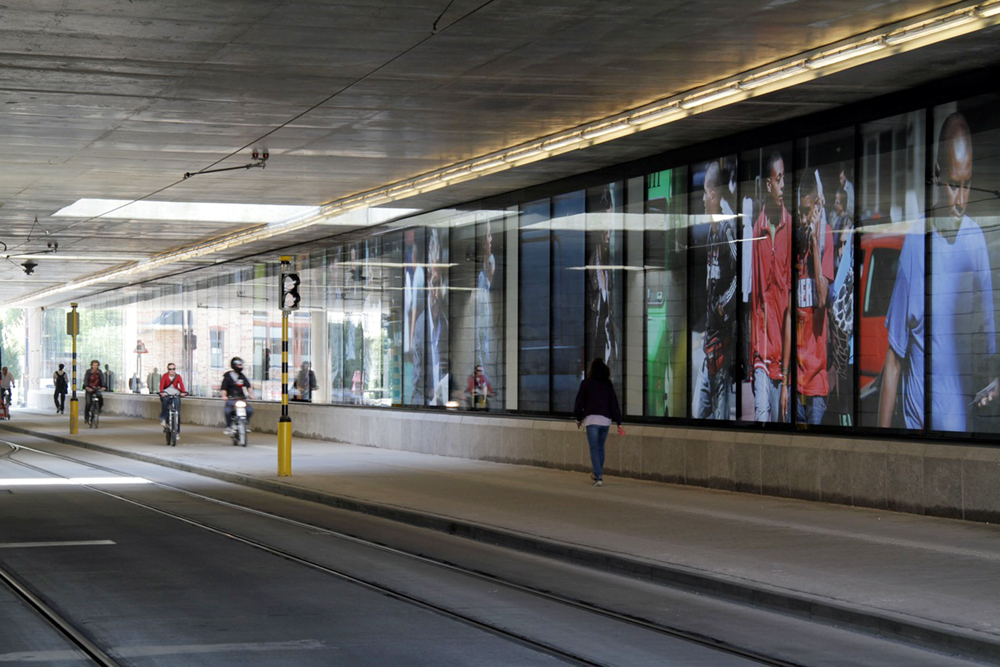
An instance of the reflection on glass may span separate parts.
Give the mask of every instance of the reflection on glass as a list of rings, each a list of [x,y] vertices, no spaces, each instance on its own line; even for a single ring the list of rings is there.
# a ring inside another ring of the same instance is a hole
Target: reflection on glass
[[[585,226],[585,191],[576,191],[552,198],[551,240],[552,244],[552,323],[552,368],[550,410],[558,412],[571,412],[577,390],[585,369],[585,362],[586,274],[581,268],[586,265]]]
[[[412,227],[404,230],[403,250],[404,254],[404,284],[403,389],[404,403],[408,405],[419,405],[423,403],[424,388],[421,373],[417,373],[414,368],[414,345],[418,320],[422,328],[426,320],[422,317],[426,301],[424,249],[424,228]],[[424,340],[424,331],[420,332],[420,341]],[[414,381],[419,379],[420,383],[418,388]]]
[[[479,269],[476,275],[475,296],[475,365],[479,370],[479,376],[474,368],[465,389],[475,409],[498,408],[503,405],[503,370],[500,332],[502,323],[504,289],[501,275],[504,235],[503,218],[492,219],[488,217],[476,225],[476,265]]]
[[[518,387],[519,406],[523,411],[536,412],[545,412],[549,411],[550,365],[550,300],[551,296],[550,273],[551,256],[550,219],[550,200],[544,199],[522,205],[520,213],[519,255],[520,261],[518,334],[519,366]]]
[[[426,302],[414,325],[411,351],[412,363],[412,400],[414,404],[443,406],[449,401],[449,371],[448,272],[446,266],[448,259],[448,233],[446,228],[433,227],[427,230],[427,247]]]

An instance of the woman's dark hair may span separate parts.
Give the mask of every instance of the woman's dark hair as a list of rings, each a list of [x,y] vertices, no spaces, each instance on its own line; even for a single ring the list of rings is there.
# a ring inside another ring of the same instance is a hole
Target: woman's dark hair
[[[610,382],[610,369],[601,358],[595,358],[591,363],[587,376],[588,379]]]

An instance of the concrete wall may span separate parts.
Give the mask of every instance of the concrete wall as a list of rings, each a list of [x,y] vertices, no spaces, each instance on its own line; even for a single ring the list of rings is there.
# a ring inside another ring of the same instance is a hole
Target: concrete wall
[[[913,440],[882,440],[763,432],[757,429],[723,430],[627,425],[625,438],[609,435],[606,468],[607,474],[728,490],[988,522],[1000,522],[1000,448]],[[425,453],[589,472],[590,468],[587,440],[572,421],[440,412],[428,413],[308,404],[290,405],[295,436]],[[160,404],[155,396],[105,394],[110,413],[154,419]],[[181,414],[185,423],[223,427],[222,409],[220,400],[187,398]],[[254,403],[253,430],[274,433],[280,413],[279,403]]]

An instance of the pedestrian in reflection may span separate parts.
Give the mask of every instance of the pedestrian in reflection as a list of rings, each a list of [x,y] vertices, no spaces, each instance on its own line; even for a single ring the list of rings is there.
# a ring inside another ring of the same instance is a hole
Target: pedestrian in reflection
[[[488,378],[485,374],[481,364],[476,364],[473,374],[468,377],[466,392],[472,402],[472,408],[478,410],[486,410],[488,397],[494,396],[494,390]]]
[[[591,477],[595,486],[603,486],[603,470],[605,458],[605,442],[612,422],[617,423],[618,436],[623,436],[625,432],[622,426],[622,417],[619,403],[611,379],[610,369],[601,358],[595,358],[591,364],[589,371],[580,386],[575,400],[574,413],[578,428],[585,427],[590,450],[593,472]]]
[[[57,414],[64,414],[65,398],[68,392],[68,382],[67,373],[64,369],[64,364],[60,363],[53,375],[54,397],[54,401]]]
[[[293,388],[297,397],[295,400],[306,402],[312,402],[312,392],[318,388],[318,385],[315,374],[312,370],[309,362],[303,362],[296,378],[293,383]]]

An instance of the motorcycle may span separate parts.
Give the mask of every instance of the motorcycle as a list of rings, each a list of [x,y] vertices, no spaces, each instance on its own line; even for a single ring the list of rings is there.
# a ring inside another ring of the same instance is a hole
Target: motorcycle
[[[231,429],[231,434],[233,445],[247,447],[247,433],[248,429],[247,404],[244,400],[240,399],[234,402],[234,412]]]

